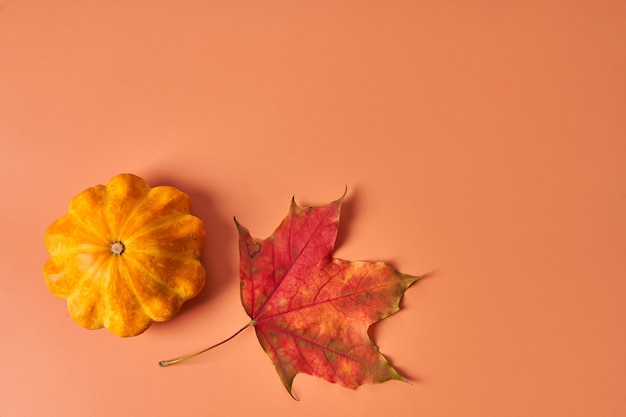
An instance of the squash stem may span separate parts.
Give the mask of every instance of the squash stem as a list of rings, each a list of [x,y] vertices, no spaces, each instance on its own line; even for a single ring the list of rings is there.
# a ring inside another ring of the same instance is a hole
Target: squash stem
[[[164,367],[172,365],[195,357],[210,350],[219,346],[229,341],[238,335],[242,332],[249,327],[253,326],[256,324],[255,320],[252,320],[232,335],[226,339],[220,342],[202,350],[192,354],[186,355],[176,359],[161,361],[158,363],[160,367]]]

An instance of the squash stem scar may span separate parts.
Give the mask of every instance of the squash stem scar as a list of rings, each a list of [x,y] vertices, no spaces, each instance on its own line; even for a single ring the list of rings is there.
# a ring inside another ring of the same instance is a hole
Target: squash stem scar
[[[110,252],[115,255],[120,255],[124,252],[125,248],[123,244],[120,242],[115,242],[110,245]]]

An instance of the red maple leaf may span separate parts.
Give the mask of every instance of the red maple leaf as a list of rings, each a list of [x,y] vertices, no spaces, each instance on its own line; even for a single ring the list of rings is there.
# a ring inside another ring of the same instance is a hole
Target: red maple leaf
[[[241,292],[242,304],[252,321],[230,338],[199,353],[220,345],[248,327],[253,326],[261,345],[275,366],[283,384],[291,395],[293,381],[297,373],[306,373],[349,388],[364,384],[404,379],[391,365],[368,336],[368,328],[374,323],[398,311],[400,301],[406,289],[421,277],[402,274],[382,262],[353,262],[337,259],[332,256],[338,229],[343,197],[327,205],[319,207],[299,207],[293,199],[288,214],[271,236],[264,240],[253,238],[247,229],[236,222],[239,232]],[[165,366],[180,360],[160,362]],[[187,359],[198,354],[194,354],[180,359]]]

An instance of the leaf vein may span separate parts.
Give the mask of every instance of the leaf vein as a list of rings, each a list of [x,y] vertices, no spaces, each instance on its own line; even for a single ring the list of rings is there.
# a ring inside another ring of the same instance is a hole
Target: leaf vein
[[[262,314],[263,310],[268,303],[274,296],[282,283],[289,275],[292,270],[294,265],[297,263],[301,256],[307,249],[309,245],[312,241],[314,236],[325,221],[329,216],[330,212],[323,217],[317,225],[314,231],[311,233],[309,238],[304,246],[297,255],[295,260],[291,259],[291,250],[289,254],[290,263],[282,278],[280,283],[277,283],[276,278],[276,258],[275,253],[274,242],[273,241],[271,246],[272,250],[272,255],[273,257],[272,262],[274,265],[273,277],[274,281],[274,290],[271,295],[267,298],[263,304],[259,309],[259,316]],[[290,227],[289,248],[291,248],[291,229]]]
[[[338,301],[344,299],[351,299],[356,295],[369,293],[392,285],[390,284],[383,284],[378,286],[361,290],[331,298],[318,302],[314,301],[313,303],[289,309],[288,311],[284,311],[258,318],[256,322],[263,322],[272,318],[303,310],[325,304],[329,303],[332,305],[333,302]]]
[[[349,355],[348,353],[335,349],[329,347],[304,336],[292,330],[282,328],[282,327],[264,324],[263,328],[264,327],[281,333],[285,333],[310,344],[322,350],[328,351],[343,357],[347,359],[355,362],[361,365],[366,365],[366,362],[362,361],[355,357]],[[276,350],[271,342],[270,343],[275,353]],[[298,348],[301,353],[303,352]]]

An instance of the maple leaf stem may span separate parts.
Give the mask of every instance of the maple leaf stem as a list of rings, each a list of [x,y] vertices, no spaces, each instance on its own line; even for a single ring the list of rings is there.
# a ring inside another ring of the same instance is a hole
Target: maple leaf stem
[[[232,335],[218,343],[204,349],[195,353],[183,356],[179,358],[169,360],[161,361],[157,364],[162,367],[165,367],[171,365],[193,358],[197,356],[221,345],[229,341],[238,335],[242,332],[249,327],[254,326],[256,322],[252,320]]]

